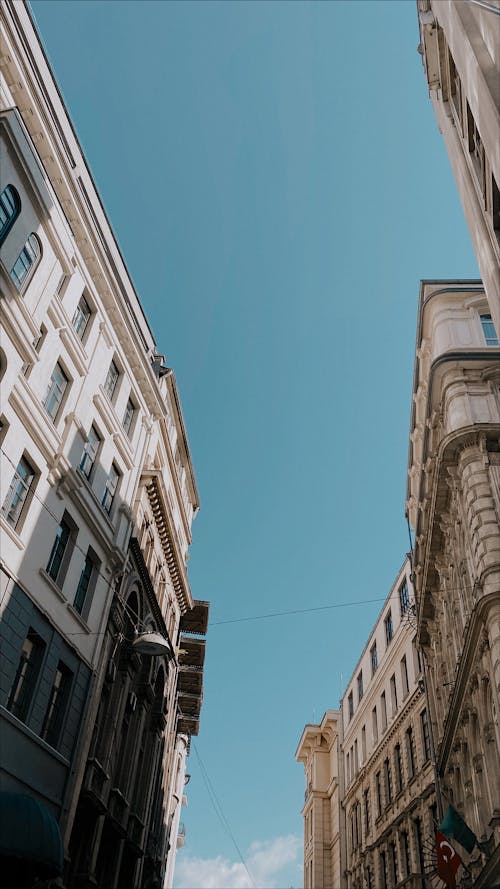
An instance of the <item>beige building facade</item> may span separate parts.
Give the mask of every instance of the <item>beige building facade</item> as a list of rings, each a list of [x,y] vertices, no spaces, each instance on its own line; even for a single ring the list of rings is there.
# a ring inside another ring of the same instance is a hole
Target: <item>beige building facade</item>
[[[422,662],[416,646],[416,612],[412,590],[410,560],[405,559],[342,697],[338,711],[327,711],[320,725],[306,725],[295,758],[304,764],[306,784],[304,809],[304,889],[386,889],[405,886],[415,889],[432,885],[427,881],[432,869],[432,844],[437,815],[434,787],[433,747],[424,689]]]
[[[430,863],[429,848],[432,843],[436,813],[431,739],[421,660],[415,643],[416,627],[410,560],[406,559],[390,592],[341,700],[342,726],[343,787],[341,796],[343,835],[343,886],[377,889],[400,886],[423,887]]]
[[[407,509],[415,534],[415,585],[419,608],[418,637],[427,664],[429,700],[442,796],[458,810],[483,845],[464,857],[472,872],[475,887],[491,886],[500,878],[500,799],[499,794],[500,724],[500,352],[497,334],[489,319],[487,295],[481,282],[422,281],[420,295],[410,436]]]
[[[318,725],[310,724],[305,727],[296,752],[296,760],[303,763],[306,782],[305,799],[302,814],[304,821],[304,889],[313,889],[317,887],[336,887],[341,885],[340,785],[340,753],[339,749],[340,711],[328,710]]]
[[[467,222],[490,309],[497,331],[500,327],[500,7],[499,0],[417,0],[420,32],[420,50],[439,129],[443,136]]]
[[[29,850],[15,850],[0,863],[12,886],[30,885],[36,877],[62,876],[66,889],[172,886],[176,846],[182,842],[180,815],[190,737],[199,730],[208,603],[193,598],[187,575],[192,523],[200,505],[175,374],[160,354],[107,218],[27,6],[17,0],[2,0],[0,86],[0,269],[2,328],[0,359],[1,534],[0,585],[0,807],[3,820],[10,815],[1,806],[32,805],[56,838],[47,863],[29,862]],[[39,840],[22,831],[18,841]]]

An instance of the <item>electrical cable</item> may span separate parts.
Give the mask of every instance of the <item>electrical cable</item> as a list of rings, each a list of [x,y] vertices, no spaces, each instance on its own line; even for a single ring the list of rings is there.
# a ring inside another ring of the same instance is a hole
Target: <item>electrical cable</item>
[[[208,793],[211,802],[215,812],[224,829],[229,836],[244,867],[250,881],[252,888],[256,889],[256,885],[233,833],[230,825],[225,815],[207,771],[195,744],[191,742],[200,767],[200,771]]]
[[[399,601],[399,594],[387,597],[377,597],[371,599],[329,604],[302,609],[296,609],[272,612],[268,613],[215,621],[210,621],[209,626],[211,627],[287,616],[292,615],[311,613],[328,610],[373,604],[392,600]],[[120,605],[125,609],[134,620],[138,630],[147,630],[151,627],[140,620],[136,614],[121,597],[117,596]],[[51,517],[59,528],[61,520],[54,514],[34,489],[32,494]],[[446,588],[443,592],[459,592],[472,591],[475,587],[464,587],[460,588]],[[83,635],[88,636],[105,635],[105,633],[80,632],[65,633],[69,636]],[[0,448],[1,453],[17,472],[15,464],[2,448]],[[86,558],[87,552],[74,541],[73,547]],[[110,580],[97,568],[97,576],[100,576],[109,586]]]

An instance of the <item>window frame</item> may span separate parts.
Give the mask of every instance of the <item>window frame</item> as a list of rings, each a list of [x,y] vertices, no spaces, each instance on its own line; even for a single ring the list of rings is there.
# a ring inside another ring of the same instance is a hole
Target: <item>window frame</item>
[[[38,686],[47,645],[45,640],[30,626],[24,640],[13,681],[7,700],[6,709],[22,722],[27,723]],[[26,644],[31,641],[31,650],[26,651]],[[19,699],[22,694],[22,699],[19,705]]]
[[[100,560],[92,547],[88,547],[82,566],[72,605],[73,609],[81,616],[83,620],[86,620],[89,614],[93,599],[98,576],[100,571]],[[90,566],[90,571],[87,570],[87,566]]]
[[[357,686],[358,701],[359,703],[362,699],[364,694],[363,677],[363,672],[361,669],[357,677]]]
[[[390,608],[384,619],[384,627],[385,633],[386,647],[389,647],[394,637],[394,628],[392,615],[392,611]]]
[[[425,706],[420,713],[420,718],[422,738],[422,748],[424,755],[424,762],[427,762],[431,760],[432,752],[430,733],[430,728],[428,712]]]
[[[114,404],[117,393],[118,382],[120,377],[120,370],[114,358],[113,358],[110,363],[103,386],[103,390],[105,393],[111,404]],[[116,373],[112,375],[114,378],[111,384],[110,382],[113,367]]]
[[[10,278],[19,294],[23,294],[27,288],[33,276],[35,270],[39,264],[43,254],[42,245],[40,239],[37,234],[31,232],[28,236],[13,265],[10,271]],[[24,269],[24,273],[21,278],[15,268],[19,262]],[[29,264],[26,263],[26,259],[30,259]]]
[[[500,343],[491,314],[484,312],[479,314],[479,319],[483,338],[486,346],[489,347],[498,347]],[[490,333],[487,333],[487,328],[490,328]]]
[[[119,486],[122,474],[113,460],[105,484],[103,495],[101,501],[101,505],[105,513],[109,516],[111,516],[113,510],[113,506]],[[113,473],[114,479],[112,476]]]
[[[7,523],[15,531],[19,532],[26,516],[36,485],[39,473],[37,469],[31,464],[30,459],[24,452],[20,458],[14,473],[1,509],[1,513]],[[28,473],[23,477],[20,472],[20,468],[23,461],[28,468]],[[14,521],[10,520],[9,516],[13,509],[18,511],[14,515]],[[25,494],[20,495],[20,486]],[[25,479],[29,479],[28,483]]]
[[[68,709],[74,677],[74,673],[63,661],[59,660],[55,672],[40,735],[42,739],[54,749],[58,749]],[[58,673],[61,677],[61,682],[57,684]]]
[[[348,707],[348,717],[349,721],[353,719],[354,713],[354,708],[353,691],[351,690],[348,695],[347,701]]]
[[[409,611],[410,605],[410,596],[408,582],[406,577],[401,584],[398,591],[399,595],[400,609],[401,618]]]
[[[11,230],[15,222],[20,215],[22,207],[21,199],[17,190],[14,185],[8,183],[2,191],[0,195],[0,218],[3,210],[6,217],[6,221],[0,231],[0,246],[3,244]],[[5,202],[4,195],[8,192],[12,193],[13,200],[12,202],[14,210],[10,215],[5,210]]]
[[[133,400],[129,397],[126,404],[124,413],[122,421],[122,427],[126,434],[129,439],[131,439],[133,434],[133,429],[135,424],[136,408]],[[131,411],[128,409],[131,408]]]
[[[42,401],[42,405],[53,423],[56,424],[59,418],[60,413],[70,388],[71,380],[59,359],[54,366],[49,381],[46,393]],[[54,376],[58,368],[64,381],[64,385],[62,389]],[[59,395],[56,394],[55,400],[52,404],[50,399],[59,391]]]
[[[75,308],[71,322],[74,333],[81,342],[84,343],[89,329],[89,325],[93,312],[91,307],[84,293],[82,293]],[[81,305],[83,302],[87,310],[88,311],[82,311]],[[80,319],[84,319],[83,325]]]
[[[89,481],[92,475],[93,471],[102,443],[102,439],[94,424],[91,424],[88,435],[87,435],[82,454],[78,468],[85,478]],[[95,439],[95,442],[91,440],[92,432]]]
[[[77,534],[77,527],[69,514],[65,510],[58,526],[45,571],[46,573],[57,586],[62,589],[74,546]],[[67,536],[61,546],[62,533],[60,536],[59,531],[63,528],[63,524],[67,530]],[[52,573],[55,563],[56,567],[55,573]]]
[[[370,649],[371,666],[372,672],[372,676],[374,676],[378,668],[378,660],[377,643],[375,639]]]

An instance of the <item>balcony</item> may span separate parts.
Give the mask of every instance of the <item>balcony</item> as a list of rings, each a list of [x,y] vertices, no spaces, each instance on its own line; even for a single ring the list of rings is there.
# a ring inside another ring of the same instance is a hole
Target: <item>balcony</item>
[[[180,623],[180,629],[182,633],[205,635],[208,627],[209,611],[209,603],[201,600],[194,600],[193,608],[185,614],[181,616]]]
[[[104,813],[107,808],[108,786],[109,777],[97,759],[90,759],[87,764],[83,782],[82,791],[91,801],[100,814]]]
[[[188,717],[193,717],[198,718],[200,714],[202,700],[201,695],[182,693],[178,693],[178,702],[179,708],[183,716]]]
[[[180,666],[193,667],[203,667],[205,657],[206,643],[204,639],[194,638],[183,634],[180,636],[178,661]]]
[[[137,853],[142,856],[144,853],[144,845],[145,825],[136,813],[132,813],[129,818],[128,823],[128,841],[134,846]]]
[[[199,729],[199,717],[190,716],[186,716],[179,711],[177,725],[177,734],[198,735]]]
[[[110,794],[108,810],[110,818],[114,821],[115,828],[120,835],[125,837],[127,832],[127,827],[129,808],[128,802],[121,792],[118,787],[113,787]]]
[[[203,668],[196,666],[180,666],[178,676],[178,691],[184,693],[201,695],[203,686]]]
[[[181,848],[185,845],[186,837],[186,829],[184,824],[180,823],[177,836],[177,848]]]

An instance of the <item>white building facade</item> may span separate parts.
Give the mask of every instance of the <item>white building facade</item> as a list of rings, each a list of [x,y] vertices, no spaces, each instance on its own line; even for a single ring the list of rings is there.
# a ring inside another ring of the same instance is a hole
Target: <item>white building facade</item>
[[[500,325],[500,42],[498,35],[500,27],[500,0],[417,0],[420,34],[420,46],[426,77],[440,132],[443,136],[467,222],[493,320],[498,332]]]
[[[67,886],[141,886],[147,877],[151,886],[163,885],[168,852],[169,886],[177,842],[177,799],[191,734],[198,731],[208,603],[193,601],[186,572],[192,524],[199,502],[175,377],[158,350],[103,208],[27,7],[16,0],[2,0],[0,89],[1,177],[0,198],[1,360],[1,605],[0,732],[2,737],[1,792],[29,794],[58,825],[63,840]],[[158,632],[167,644],[155,657],[131,649],[138,633]],[[76,835],[84,822],[91,843],[84,856]],[[34,862],[27,877],[45,876]],[[121,757],[121,778],[114,766]],[[119,750],[119,735],[127,741]]]

